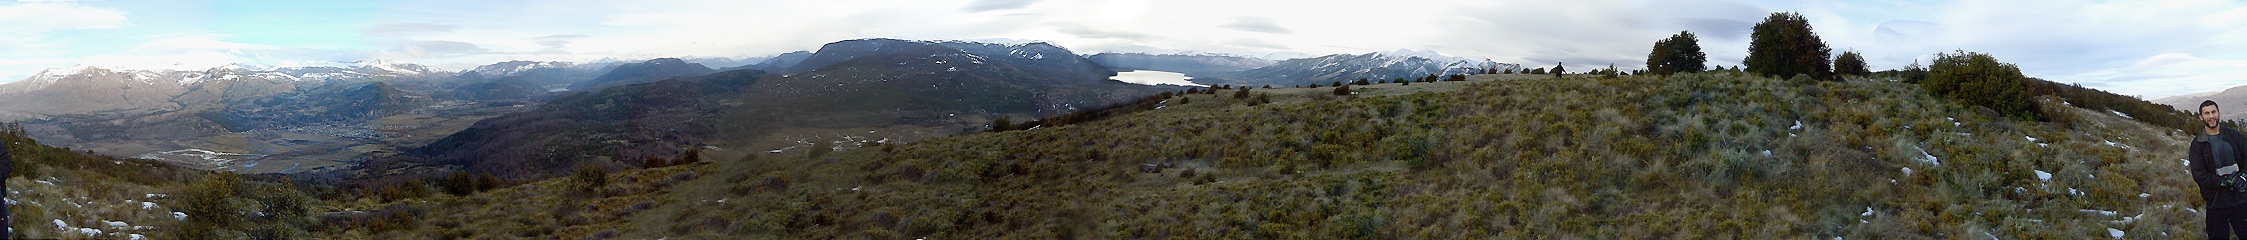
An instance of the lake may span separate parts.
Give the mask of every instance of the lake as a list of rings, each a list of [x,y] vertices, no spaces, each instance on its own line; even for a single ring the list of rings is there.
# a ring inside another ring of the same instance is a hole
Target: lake
[[[1129,83],[1148,85],[1169,85],[1186,86],[1207,87],[1207,85],[1193,83],[1189,81],[1192,78],[1181,73],[1145,70],[1133,70],[1135,71],[1118,72],[1117,76],[1113,77],[1112,79]]]

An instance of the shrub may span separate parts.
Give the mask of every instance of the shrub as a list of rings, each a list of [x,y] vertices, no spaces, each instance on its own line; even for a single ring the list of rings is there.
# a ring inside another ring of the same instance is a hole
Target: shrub
[[[572,176],[572,180],[581,192],[591,193],[595,193],[606,185],[608,181],[607,171],[595,164],[588,163],[579,165]]]
[[[1361,86],[1365,85],[1369,85],[1371,84],[1367,79],[1363,78],[1360,79],[1352,83],[1354,85],[1361,85]]]
[[[381,188],[377,190],[377,196],[379,196],[385,201],[392,201],[424,197],[430,194],[432,191],[427,184],[418,179],[416,180],[408,180],[404,182],[392,184]]]
[[[1856,76],[1862,76],[1870,74],[1870,72],[1863,57],[1858,53],[1854,51],[1845,51],[1833,60],[1834,70],[1836,74]]]
[[[214,239],[221,238],[244,222],[239,208],[229,200],[239,194],[235,190],[240,182],[239,176],[228,173],[218,173],[193,186],[189,189],[184,212],[188,216],[182,228],[174,228],[171,233],[173,238],[186,239]]]
[[[440,180],[439,183],[441,190],[449,194],[464,196],[491,189],[496,188],[500,185],[499,181],[493,176],[487,173],[478,173],[472,174],[466,171],[458,171]]]
[[[1342,86],[1335,88],[1333,91],[1334,95],[1348,95],[1352,92],[1351,91],[1348,87],[1349,86]]]
[[[1448,77],[1446,81],[1466,81],[1466,76],[1462,74],[1455,74]]]
[[[1656,42],[1649,54],[1646,65],[1648,71],[1654,74],[1691,73],[1700,72],[1706,68],[1706,53],[1701,50],[1696,36],[1688,31],[1681,31],[1680,33]]]
[[[807,150],[807,155],[809,158],[816,159],[821,157],[834,150],[831,142],[820,140],[822,141],[815,141],[811,148]]]
[[[989,132],[1002,132],[1012,130],[1012,123],[1010,119],[1006,116],[1001,116],[996,118],[991,125]],[[815,158],[818,156],[812,156]]]
[[[1989,54],[1961,51],[1947,54],[1937,54],[1936,59],[1930,70],[1931,77],[1920,83],[1923,88],[1939,96],[1957,99],[1968,105],[1986,107],[2005,116],[2027,120],[2033,120],[2038,118],[2032,102],[2023,90],[2024,77],[2016,65],[1998,61]]]
[[[1241,88],[1232,95],[1236,99],[1245,99],[1250,96],[1251,96],[1249,88]]]
[[[1748,71],[1759,75],[1781,77],[1805,74],[1819,80],[1832,80],[1833,71],[1829,62],[1830,48],[1815,33],[1806,18],[1797,13],[1784,12],[1772,14],[1754,26],[1748,55],[1744,62]]]

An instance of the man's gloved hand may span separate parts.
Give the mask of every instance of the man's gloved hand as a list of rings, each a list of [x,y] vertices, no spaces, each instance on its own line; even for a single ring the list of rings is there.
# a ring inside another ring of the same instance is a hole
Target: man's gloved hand
[[[2230,187],[2233,191],[2238,192],[2247,193],[2247,174],[2234,174],[2224,178],[2227,181],[2231,183]]]
[[[2231,175],[2219,175],[2217,184],[2222,187],[2236,189],[2240,189],[2241,178],[2241,174],[2235,174]]]

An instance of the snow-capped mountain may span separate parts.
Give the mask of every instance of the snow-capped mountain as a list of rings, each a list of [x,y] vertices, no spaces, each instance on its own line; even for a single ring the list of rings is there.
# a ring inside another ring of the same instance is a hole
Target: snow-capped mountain
[[[542,62],[536,61],[508,61],[478,67],[467,71],[476,73],[486,77],[498,77],[511,76],[541,68],[567,68],[576,66],[577,65],[569,62],[551,61]]]
[[[1445,55],[1425,50],[1398,50],[1361,54],[1337,54],[1311,58],[1291,59],[1260,68],[1248,70],[1227,78],[1212,80],[1224,82],[1204,82],[1209,84],[1275,85],[1284,86],[1319,84],[1354,81],[1358,79],[1389,79],[1402,78],[1411,79],[1433,75],[1471,74],[1491,69],[1519,69],[1519,64],[1500,63],[1489,60],[1473,60]]]
[[[1107,68],[1123,70],[1150,70],[1183,73],[1194,76],[1220,76],[1272,65],[1277,61],[1258,58],[1213,54],[1157,54],[1135,53],[1101,53],[1085,57],[1089,60],[1098,63]]]

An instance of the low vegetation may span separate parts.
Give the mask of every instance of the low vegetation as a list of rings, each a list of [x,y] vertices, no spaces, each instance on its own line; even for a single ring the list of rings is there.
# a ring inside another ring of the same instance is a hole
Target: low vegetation
[[[1268,89],[1253,98],[1166,96],[1152,109],[1076,123],[843,150],[816,156],[737,154],[707,163],[614,172],[596,194],[575,194],[570,180],[549,180],[462,196],[442,195],[356,206],[428,217],[391,227],[322,232],[342,237],[719,238],[1630,238],[1960,238],[2197,237],[2200,203],[2180,160],[2184,135],[2104,111],[2071,107],[2048,95],[2043,114],[2069,114],[2050,123],[2019,119],[1937,97],[1917,85],[1889,79],[1796,82],[1722,71],[1665,76],[1530,78],[1417,85],[1369,85],[1351,97],[1332,96],[1327,89]],[[1443,89],[1450,91],[1397,92],[1392,89]]]

